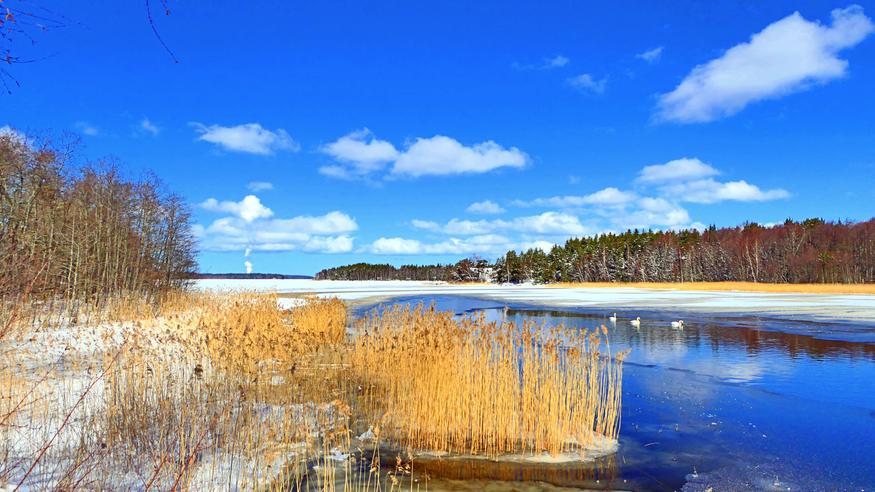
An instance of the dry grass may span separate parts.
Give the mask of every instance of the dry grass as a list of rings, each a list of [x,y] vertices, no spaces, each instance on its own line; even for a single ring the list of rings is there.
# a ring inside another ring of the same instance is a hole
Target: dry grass
[[[618,434],[623,353],[612,359],[608,343],[605,352],[600,351],[601,342],[606,339],[607,329],[586,333],[560,327],[488,323],[481,316],[454,320],[449,313],[419,307],[415,309],[394,307],[360,322],[353,355],[353,367],[371,392],[371,419],[380,421],[384,438],[405,448],[452,453],[494,456],[519,453],[556,454],[592,448],[605,438],[614,439]]]
[[[852,294],[875,295],[875,284],[783,284],[748,282],[736,282],[598,282],[545,284],[550,288],[635,288],[661,290],[699,291],[726,291],[821,294]]]
[[[241,489],[248,490],[414,490],[414,462],[418,450],[494,456],[507,453],[558,453],[582,450],[618,433],[623,354],[612,357],[602,333],[581,333],[559,327],[486,323],[482,318],[457,319],[430,309],[393,309],[360,322],[355,333],[347,333],[347,308],[341,301],[311,299],[306,305],[285,311],[278,308],[275,296],[250,294],[214,295],[180,293],[155,301],[133,299],[114,301],[87,313],[89,319],[113,320],[106,324],[67,328],[77,336],[53,359],[23,356],[27,350],[0,350],[0,485],[22,481],[33,490],[127,488],[167,490]],[[58,342],[39,328],[15,343],[38,348]],[[361,442],[352,437],[371,427],[376,438]],[[395,462],[381,466],[381,453],[392,450]],[[103,349],[79,343],[86,335]]]

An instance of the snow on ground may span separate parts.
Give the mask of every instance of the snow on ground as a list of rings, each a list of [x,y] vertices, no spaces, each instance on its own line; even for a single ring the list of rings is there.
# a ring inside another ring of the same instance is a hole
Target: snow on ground
[[[684,311],[706,313],[746,314],[802,317],[827,320],[842,319],[863,322],[875,322],[875,295],[849,295],[663,290],[625,287],[611,288],[557,288],[534,285],[458,284],[418,281],[354,281],[206,279],[195,281],[195,288],[203,290],[276,292],[283,297],[311,295],[334,297],[353,302],[417,295],[464,295],[490,299],[557,306],[569,306],[621,311],[632,309]]]

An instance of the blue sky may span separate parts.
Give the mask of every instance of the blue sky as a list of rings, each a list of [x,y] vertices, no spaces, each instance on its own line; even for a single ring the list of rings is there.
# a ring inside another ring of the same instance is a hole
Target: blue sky
[[[176,65],[149,30],[143,2],[46,2],[49,13],[64,19],[65,27],[34,33],[35,45],[17,39],[15,54],[39,61],[9,67],[20,86],[0,98],[0,125],[37,133],[69,131],[81,134],[83,153],[91,159],[115,155],[132,177],[150,169],[193,204],[203,272],[245,271],[247,260],[256,272],[312,273],[323,267],[358,261],[411,263],[455,261],[472,253],[492,258],[510,248],[547,247],[568,237],[636,227],[669,228],[780,222],[789,217],[865,220],[873,216],[875,161],[875,34],[875,5],[828,2],[700,2],[591,4],[582,2],[396,2],[365,4],[349,2],[170,3],[170,17],[155,9],[156,26],[179,60]]]

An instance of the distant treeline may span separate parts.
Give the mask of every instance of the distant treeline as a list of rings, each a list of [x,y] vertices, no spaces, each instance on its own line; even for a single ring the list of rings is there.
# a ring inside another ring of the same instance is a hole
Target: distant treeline
[[[114,167],[105,163],[86,166],[70,165],[76,156],[72,145],[57,145],[8,131],[0,132],[0,298],[9,298],[30,289],[34,296],[72,300],[100,301],[109,295],[122,292],[153,293],[180,285],[195,267],[195,243],[191,233],[190,210],[178,195],[165,193],[156,178],[133,181],[121,177]]]
[[[563,246],[555,246],[548,252],[535,248],[522,252],[510,251],[490,264],[478,258],[466,259],[454,265],[408,266],[397,268],[387,265],[359,264],[324,270],[315,277],[350,280],[387,280],[392,279],[461,281],[486,280],[503,283],[602,282],[660,282],[745,281],[779,283],[875,283],[875,219],[863,222],[829,222],[815,218],[799,222],[788,219],[784,224],[767,227],[752,223],[737,227],[723,228],[710,227],[704,231],[692,230],[658,232],[634,230],[619,234],[604,234],[590,237],[569,239]]]
[[[512,251],[497,260],[494,266],[495,280],[501,282],[679,282],[702,281],[745,281],[779,283],[875,283],[875,219],[864,222],[828,222],[816,218],[798,222],[789,219],[782,225],[766,227],[751,223],[740,227],[724,228],[709,227],[706,231],[689,230],[674,232],[631,231],[621,234],[608,234],[568,240],[564,246],[556,246],[548,253],[535,248],[518,254]]]
[[[192,279],[243,279],[247,280],[254,279],[312,279],[312,276],[302,275],[291,275],[268,273],[194,273],[188,277]]]
[[[320,270],[314,277],[318,280],[422,280],[441,281],[449,279],[453,265],[405,265],[398,267],[388,264],[355,263],[355,264]]]

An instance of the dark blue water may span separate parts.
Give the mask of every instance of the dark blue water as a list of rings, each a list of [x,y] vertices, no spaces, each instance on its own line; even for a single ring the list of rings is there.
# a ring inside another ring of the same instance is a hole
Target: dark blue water
[[[712,316],[675,312],[619,312],[616,326],[607,321],[611,313],[569,308],[550,308],[454,296],[398,297],[390,303],[434,303],[438,309],[462,314],[482,311],[490,319],[521,322],[527,320],[590,329],[606,324],[610,329],[611,345],[615,350],[632,349],[624,369],[624,392],[620,449],[616,455],[581,469],[508,470],[505,464],[498,470],[482,464],[467,470],[443,470],[454,478],[530,480],[553,485],[602,489],[718,491],[733,490],[875,490],[875,327],[839,320],[834,323],[746,316]],[[670,320],[685,319],[684,330],[671,328]],[[642,317],[641,329],[630,326],[629,318]],[[360,308],[360,314],[374,306]]]

